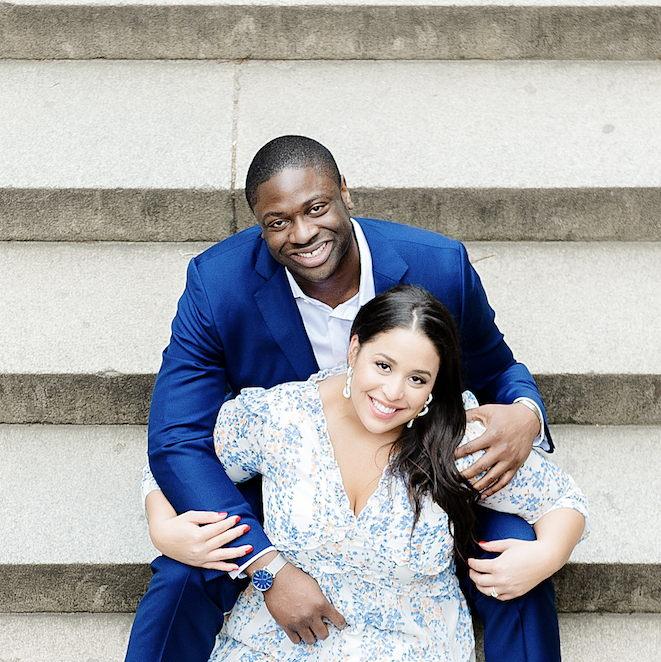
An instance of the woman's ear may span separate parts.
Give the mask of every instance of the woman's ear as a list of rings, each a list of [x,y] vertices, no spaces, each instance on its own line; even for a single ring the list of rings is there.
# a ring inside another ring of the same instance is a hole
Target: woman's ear
[[[355,333],[351,338],[348,350],[348,354],[347,361],[348,365],[353,367],[355,363],[360,347],[358,337]]]

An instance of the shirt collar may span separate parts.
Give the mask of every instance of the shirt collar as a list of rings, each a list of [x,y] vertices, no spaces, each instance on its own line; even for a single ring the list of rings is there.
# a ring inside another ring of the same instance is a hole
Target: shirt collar
[[[358,245],[360,266],[360,274],[359,289],[357,294],[359,307],[361,307],[375,297],[375,289],[374,278],[372,268],[372,256],[366,239],[363,231],[360,225],[355,219],[351,218],[354,234]],[[322,303],[305,294],[295,280],[289,270],[285,267],[285,272],[293,295],[295,299],[303,299],[312,302]]]

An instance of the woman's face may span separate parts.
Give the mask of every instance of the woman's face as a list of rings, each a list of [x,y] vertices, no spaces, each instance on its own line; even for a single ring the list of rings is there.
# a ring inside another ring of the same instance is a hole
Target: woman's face
[[[435,382],[440,366],[440,359],[434,346],[424,334],[408,329],[397,328],[377,335],[369,342],[359,345],[357,335],[352,338],[349,350],[349,362],[354,371],[351,386],[351,401],[358,416],[365,428],[373,433],[382,433],[398,429],[412,419],[422,410]]]

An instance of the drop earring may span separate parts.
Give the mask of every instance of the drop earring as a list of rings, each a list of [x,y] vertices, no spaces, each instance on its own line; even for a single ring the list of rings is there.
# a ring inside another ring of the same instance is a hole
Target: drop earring
[[[424,416],[429,413],[429,405],[432,401],[433,397],[431,392],[426,399],[424,408],[418,413],[414,419],[412,419],[406,424],[407,428],[411,429],[413,425],[415,418]]]
[[[351,399],[351,383],[353,375],[353,369],[350,365],[347,369],[346,381],[342,392],[343,397],[347,399]]]

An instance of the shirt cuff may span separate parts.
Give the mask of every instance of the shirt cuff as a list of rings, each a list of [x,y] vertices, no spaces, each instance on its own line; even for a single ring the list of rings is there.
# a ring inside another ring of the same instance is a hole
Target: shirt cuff
[[[239,567],[237,570],[229,571],[228,575],[233,579],[246,577],[245,570],[247,568],[254,562],[269,552],[273,551],[277,551],[274,546],[270,546],[265,549],[251,557],[249,561]]]
[[[545,433],[545,428],[543,416],[539,406],[533,399],[526,397],[519,397],[514,400],[515,403],[524,401],[533,407],[535,412],[537,415],[540,425],[540,431],[536,438],[533,441],[533,447],[540,448],[545,451],[549,452],[551,448]]]

